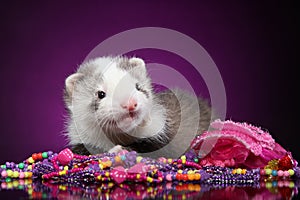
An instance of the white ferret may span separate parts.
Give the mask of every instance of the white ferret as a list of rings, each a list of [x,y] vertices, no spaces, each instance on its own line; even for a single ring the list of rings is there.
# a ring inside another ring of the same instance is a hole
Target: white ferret
[[[75,73],[66,78],[65,83],[64,96],[64,100],[68,113],[67,128],[66,133],[71,147],[75,153],[82,154],[95,154],[105,152],[115,152],[123,148],[143,153],[150,157],[176,157],[188,150],[191,140],[197,135],[208,129],[210,123],[214,117],[212,110],[208,102],[204,99],[191,95],[186,92],[176,89],[162,91],[154,94],[151,81],[147,73],[145,62],[141,58],[120,56],[114,57],[99,57],[88,61],[81,64]]]

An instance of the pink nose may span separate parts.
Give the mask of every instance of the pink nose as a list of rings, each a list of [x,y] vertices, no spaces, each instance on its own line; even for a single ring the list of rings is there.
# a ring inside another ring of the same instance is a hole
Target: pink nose
[[[136,106],[137,108],[137,101],[135,99],[131,98],[127,101],[127,102],[121,105],[122,107],[123,108],[129,110],[127,111],[131,111],[135,110]]]

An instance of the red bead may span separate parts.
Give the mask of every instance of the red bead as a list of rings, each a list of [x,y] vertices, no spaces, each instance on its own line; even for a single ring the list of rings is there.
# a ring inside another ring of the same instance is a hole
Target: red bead
[[[178,180],[182,180],[182,174],[178,173],[176,175],[176,179]]]
[[[182,180],[187,181],[188,179],[188,175],[186,174],[182,174]]]
[[[40,160],[44,159],[43,158],[42,153],[38,153],[37,155],[37,159]]]
[[[280,159],[279,158],[278,167],[279,169],[284,170],[292,169],[293,167],[293,163],[290,156],[288,155],[285,156]]]
[[[38,154],[35,153],[33,154],[32,155],[33,160],[37,160],[38,158]]]

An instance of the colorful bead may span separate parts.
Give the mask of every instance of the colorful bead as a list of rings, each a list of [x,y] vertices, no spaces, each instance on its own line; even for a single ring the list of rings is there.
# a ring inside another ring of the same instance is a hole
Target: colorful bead
[[[290,176],[293,176],[295,173],[296,172],[292,169],[289,169],[288,171]]]
[[[43,159],[48,158],[48,152],[43,152],[42,154],[42,158],[45,158]]]
[[[272,174],[271,172],[272,176],[277,176],[278,174],[277,170],[272,170]]]
[[[272,171],[271,169],[265,169],[265,174],[267,175],[271,175]]]

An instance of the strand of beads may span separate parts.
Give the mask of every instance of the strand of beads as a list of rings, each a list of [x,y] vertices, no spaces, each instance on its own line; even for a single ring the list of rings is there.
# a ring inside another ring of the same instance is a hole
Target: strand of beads
[[[292,178],[295,174],[295,170],[297,170],[297,167],[295,167],[294,162],[290,155],[288,154],[279,159],[274,159],[269,161],[268,163],[264,168],[260,169],[260,174],[265,180],[270,179],[288,179]]]
[[[5,164],[1,165],[0,171],[1,176],[1,180],[5,179],[6,182],[10,182],[13,179],[21,179],[32,178],[33,174],[32,171],[34,167],[34,164],[41,161],[45,159],[51,158],[53,154],[52,150],[47,152],[45,152],[35,153],[25,160],[24,161],[17,164],[13,162],[6,162]]]

